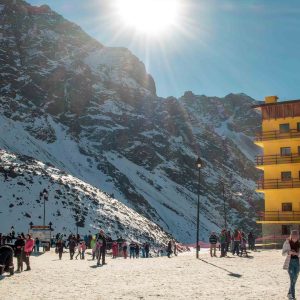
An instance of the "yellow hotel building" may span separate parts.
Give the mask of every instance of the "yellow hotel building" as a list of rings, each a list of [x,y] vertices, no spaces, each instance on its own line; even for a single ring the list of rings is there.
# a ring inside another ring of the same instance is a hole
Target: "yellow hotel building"
[[[300,221],[300,100],[277,102],[277,96],[270,96],[265,98],[264,104],[254,106],[254,108],[261,110],[262,118],[262,132],[256,136],[255,143],[263,149],[263,155],[256,157],[256,167],[264,171],[264,177],[258,181],[257,188],[257,192],[264,193],[265,199],[265,211],[261,213],[257,222],[262,224],[262,231],[263,235],[288,235],[291,229],[299,229]]]

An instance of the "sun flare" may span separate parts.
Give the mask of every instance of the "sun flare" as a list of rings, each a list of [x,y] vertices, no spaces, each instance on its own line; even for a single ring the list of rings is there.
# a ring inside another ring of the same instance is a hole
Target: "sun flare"
[[[179,0],[115,0],[115,6],[117,13],[124,25],[128,26],[139,32],[146,34],[153,35],[159,35],[165,32],[173,27],[178,21],[180,10]]]

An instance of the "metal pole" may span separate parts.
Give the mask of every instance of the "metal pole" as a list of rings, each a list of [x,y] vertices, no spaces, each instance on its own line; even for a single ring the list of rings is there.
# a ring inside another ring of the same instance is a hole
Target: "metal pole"
[[[45,195],[43,196],[44,202],[44,212],[43,223],[44,228],[45,226],[45,216],[46,212],[45,205]]]
[[[200,216],[200,168],[198,168],[199,173],[198,174],[198,193],[197,210],[197,222],[196,239],[196,257],[198,260],[199,256],[199,232]]]
[[[226,231],[227,229],[227,215],[226,206],[225,191],[225,186],[223,182],[222,184],[222,189],[223,197],[224,213],[224,224]]]

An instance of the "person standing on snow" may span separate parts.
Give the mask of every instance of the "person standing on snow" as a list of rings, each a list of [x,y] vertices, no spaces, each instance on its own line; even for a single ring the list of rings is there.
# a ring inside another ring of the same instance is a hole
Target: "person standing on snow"
[[[297,230],[292,230],[290,237],[286,240],[283,246],[282,253],[282,255],[287,255],[287,257],[284,263],[283,269],[288,270],[288,272],[290,279],[290,286],[288,294],[288,298],[293,300],[297,299],[295,297],[295,287],[299,273],[299,252],[300,248],[299,235],[299,231]]]
[[[171,239],[168,243],[167,250],[167,254],[168,258],[171,258],[171,254],[173,253],[174,245],[173,247],[173,243]]]
[[[148,242],[146,242],[145,245],[144,249],[145,247],[145,254],[146,258],[149,258],[150,246]]]
[[[209,238],[210,248],[210,256],[213,257],[213,256],[216,257],[216,245],[218,241],[218,238],[215,232],[212,232]]]
[[[23,254],[25,243],[24,238],[23,240],[19,234],[17,237],[17,239],[14,244],[15,252],[14,250],[15,255],[17,258],[17,272],[22,272],[23,270]]]
[[[96,255],[96,238],[97,237],[93,236],[90,242],[90,246],[92,250],[92,260],[94,260]]]
[[[30,263],[30,256],[33,250],[34,246],[34,241],[29,233],[28,235],[27,233],[26,238],[25,245],[24,247],[23,258],[25,262],[26,266],[27,267],[25,271],[29,271],[31,270]]]
[[[68,244],[70,256],[70,260],[73,260],[73,257],[75,253],[76,243],[75,239],[72,235],[72,237],[70,237],[69,246]]]
[[[127,260],[128,252],[127,251],[128,247],[127,243],[125,240],[122,245],[123,256],[125,260],[126,258]]]
[[[62,241],[60,238],[56,244],[56,247],[55,252],[59,254],[59,258],[61,261],[63,252],[64,246],[65,246],[63,241]]]
[[[35,252],[39,253],[40,241],[38,237],[36,237],[35,242]]]
[[[136,258],[139,258],[140,254],[140,247],[138,243],[136,243],[135,254],[136,254]]]
[[[221,256],[219,257],[225,257],[226,255],[227,238],[227,233],[226,229],[223,229],[220,235],[219,239],[221,247]]]
[[[236,229],[234,232],[233,237],[233,248],[232,253],[234,256],[235,252],[239,257],[240,250],[241,236],[241,235],[240,231]]]
[[[134,260],[136,253],[136,245],[132,240],[130,244],[129,243],[130,258],[130,259],[133,258]]]
[[[117,258],[118,254],[118,244],[115,240],[112,244],[112,258],[115,258],[113,259]]]
[[[101,258],[102,258],[102,265],[103,265],[107,264],[105,262],[106,249],[107,245],[107,240],[103,230],[100,230],[98,235],[97,237],[97,241],[100,245],[101,243],[100,253],[97,262],[97,264],[99,267]]]

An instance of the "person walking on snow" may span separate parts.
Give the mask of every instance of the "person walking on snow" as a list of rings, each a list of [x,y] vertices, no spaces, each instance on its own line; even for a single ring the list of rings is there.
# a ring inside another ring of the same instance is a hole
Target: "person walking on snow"
[[[85,252],[87,248],[85,241],[82,241],[81,246],[81,257],[80,258],[84,260],[85,258]]]
[[[216,257],[216,245],[218,241],[218,238],[215,232],[212,232],[209,238],[210,248],[210,256],[212,257]]]
[[[292,230],[290,237],[286,240],[283,246],[282,251],[282,255],[287,255],[287,257],[284,263],[283,269],[288,270],[288,272],[290,279],[290,286],[288,294],[288,298],[293,300],[297,299],[295,297],[295,287],[299,273],[299,252],[300,248],[299,235],[299,231],[297,230]]]
[[[81,260],[82,248],[82,242],[81,242],[79,243],[77,249],[78,247],[78,252],[76,256],[75,257],[76,261],[77,259],[78,255]]]

